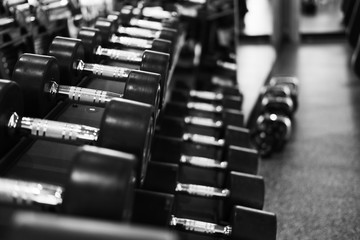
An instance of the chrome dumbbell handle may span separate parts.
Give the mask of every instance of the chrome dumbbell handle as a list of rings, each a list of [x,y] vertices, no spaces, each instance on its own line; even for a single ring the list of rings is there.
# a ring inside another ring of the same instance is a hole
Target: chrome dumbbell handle
[[[144,17],[149,17],[159,19],[170,19],[177,16],[177,13],[175,12],[171,12],[159,9],[158,7],[146,7],[142,9],[142,12],[141,12]]]
[[[191,90],[189,94],[192,98],[193,97],[206,100],[222,100],[224,97],[225,96],[221,93],[217,93],[206,91]]]
[[[223,111],[223,107],[219,105],[215,105],[206,103],[194,102],[188,102],[187,104],[187,108],[190,109],[198,110],[203,111],[217,113],[221,113]]]
[[[118,33],[123,34],[130,35],[134,37],[154,38],[159,38],[160,36],[160,31],[152,30],[148,29],[144,29],[135,27],[123,27],[121,25],[118,29]]]
[[[179,218],[171,215],[170,226],[177,228],[176,229],[189,231],[194,232],[210,234],[212,235],[229,236],[231,235],[232,229],[230,226],[223,226],[216,224],[202,221],[192,220],[193,219]]]
[[[84,88],[72,86],[63,85],[59,85],[55,82],[51,82],[47,85],[49,86],[47,90],[51,95],[57,95],[59,94],[67,96],[69,99],[75,102],[89,104],[93,104],[101,106],[105,106],[111,99],[116,98],[120,98],[124,95],[122,94],[121,94],[105,91],[94,89]]]
[[[0,178],[0,201],[7,203],[13,203],[25,205],[38,205],[36,204],[55,206],[61,205],[63,200],[62,197],[63,189],[62,187],[53,185],[40,183],[17,180],[10,179]]]
[[[188,165],[206,168],[225,169],[228,167],[228,163],[224,161],[220,161],[213,159],[202,157],[196,156],[192,156],[182,155],[180,158],[180,162],[184,164],[188,164]]]
[[[185,193],[191,195],[206,197],[212,197],[225,198],[230,196],[230,191],[227,189],[223,189],[207,186],[192,184],[177,183],[175,190],[175,192]]]
[[[76,65],[76,70],[80,72],[85,72],[91,74],[91,75],[113,80],[120,80],[125,82],[127,80],[125,80],[129,75],[132,70],[131,69],[118,67],[104,65],[98,64],[93,64],[85,63],[81,60],[80,59]]]
[[[142,53],[132,52],[123,50],[115,49],[104,48],[100,46],[98,46],[95,52],[96,55],[100,56],[104,56],[109,58],[113,60],[117,60],[122,61],[134,63],[141,63],[142,61]]]
[[[97,141],[99,133],[99,129],[90,126],[68,123],[43,119],[24,117],[20,118],[15,111],[11,116],[8,122],[8,128],[19,129],[24,130],[33,136],[46,138],[53,139],[64,140],[76,142],[82,142],[91,143]]]
[[[121,36],[116,36],[114,33],[109,40],[112,43],[116,44],[120,44],[127,47],[141,48],[144,49],[151,49],[152,45],[152,42],[153,41],[144,39],[136,38]]]
[[[140,19],[132,18],[129,23],[130,26],[134,26],[147,29],[158,30],[162,30],[163,28],[162,24],[159,22],[146,20]]]
[[[182,137],[183,140],[186,141],[201,144],[213,146],[217,147],[221,147],[224,146],[225,142],[223,139],[216,139],[215,137],[189,133],[184,133]]]
[[[220,128],[223,126],[223,122],[219,120],[214,120],[210,118],[198,117],[192,116],[188,116],[184,118],[184,122],[187,124],[195,125],[200,126],[215,128]]]

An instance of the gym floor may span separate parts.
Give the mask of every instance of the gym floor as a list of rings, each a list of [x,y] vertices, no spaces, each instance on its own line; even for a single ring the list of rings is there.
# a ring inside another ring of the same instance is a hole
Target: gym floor
[[[265,56],[256,63],[267,69],[272,67],[272,75],[294,75],[300,80],[299,108],[295,116],[294,131],[290,140],[282,152],[273,154],[270,158],[262,160],[260,175],[264,176],[266,185],[266,193],[265,210],[276,212],[278,219],[278,239],[318,239],[360,239],[360,83],[360,79],[355,76],[349,65],[351,50],[345,37],[332,37],[304,41],[300,44],[286,46],[283,52],[275,57],[270,45],[262,44],[268,48],[262,53],[257,51],[257,56]],[[327,11],[330,15],[326,16],[319,10],[319,17],[304,17],[301,21],[301,29],[308,30],[312,33],[342,30],[338,11]],[[249,44],[240,43],[238,51],[243,51]],[[239,54],[239,63],[244,62]],[[325,17],[334,21],[324,21]],[[336,5],[336,1],[331,2]]]

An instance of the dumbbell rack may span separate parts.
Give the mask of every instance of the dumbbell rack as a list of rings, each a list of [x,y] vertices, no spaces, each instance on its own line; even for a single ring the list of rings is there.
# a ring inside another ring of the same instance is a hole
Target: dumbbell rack
[[[22,138],[0,161],[0,172],[2,176],[19,177],[62,185],[67,174],[65,169],[68,169],[68,162],[59,164],[59,159],[70,159],[74,151],[75,146],[61,148],[61,144],[54,144],[50,142],[38,141],[27,138]],[[64,101],[60,101],[45,117],[45,119],[67,119],[63,112],[67,111],[67,114],[74,114],[79,113],[77,105],[69,105]],[[166,103],[170,101],[171,92],[174,87],[175,82],[173,79],[177,79],[176,63],[178,60],[180,52],[185,40],[185,33],[181,32],[177,40],[178,44],[174,54],[174,63],[171,68],[169,74],[170,83],[168,85],[169,93],[166,97]],[[48,164],[49,169],[41,169],[41,163],[37,163],[35,157],[40,157],[40,162],[46,157],[47,156],[52,163]],[[85,76],[78,85],[79,87],[87,85],[89,79]],[[40,166],[39,170],[30,171],[32,164]],[[97,112],[96,108],[84,108],[83,110]],[[49,157],[49,152],[55,153],[55,157]],[[48,171],[52,165],[55,169]],[[43,172],[44,176],[36,175]],[[94,116],[96,118],[100,116],[100,113]],[[53,176],[55,172],[58,172],[57,176]],[[191,74],[187,77],[194,78]],[[107,64],[104,60],[101,64]],[[197,239],[193,235],[191,239]],[[91,122],[95,119],[88,119]],[[32,146],[36,143],[36,148]],[[190,233],[187,237],[191,237]],[[273,236],[269,237],[272,239]]]

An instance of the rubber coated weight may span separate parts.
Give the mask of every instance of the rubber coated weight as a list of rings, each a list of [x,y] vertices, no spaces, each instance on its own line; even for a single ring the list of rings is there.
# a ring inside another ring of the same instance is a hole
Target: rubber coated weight
[[[102,39],[102,44],[106,44],[109,40],[110,37],[112,33],[116,32],[117,29],[116,28],[117,26],[116,21],[112,21],[101,17],[97,19],[95,23],[94,28],[99,29]]]
[[[124,98],[132,100],[149,104],[155,107],[154,112],[157,113],[157,107],[159,106],[161,98],[160,93],[159,76],[155,74],[147,72],[132,70],[129,75],[124,92]]]
[[[165,53],[169,53],[172,57],[173,56],[173,52],[171,46],[171,42],[167,40],[161,39],[154,39],[152,43],[152,45],[151,50],[154,51]]]
[[[137,178],[139,182],[142,182],[145,176],[147,163],[150,156],[150,148],[153,134],[154,118],[154,114],[153,109],[150,105],[123,99],[118,100],[114,99],[108,103],[102,118],[100,126],[100,132],[97,143],[100,146],[112,149],[120,150],[135,154],[141,161],[137,166]]]
[[[43,57],[42,55],[28,54],[23,54],[16,63],[13,74],[12,80],[18,83],[21,88],[24,97],[25,109],[25,116],[42,118],[56,105],[56,98],[53,97],[45,90],[46,86],[50,81],[59,82],[59,77],[60,73],[58,68],[56,59],[52,57]]]
[[[33,240],[45,239],[60,240],[115,240],[177,240],[176,235],[166,230],[162,230],[141,226],[141,227],[118,222],[102,221],[91,219],[65,216],[57,214],[42,213],[17,210],[11,217],[9,235],[3,240],[18,240],[22,239]]]
[[[138,159],[133,155],[108,149],[100,148],[92,146],[84,146],[75,154],[69,179],[65,187],[62,207],[64,212],[75,215],[79,215],[87,217],[103,218],[111,220],[124,220],[130,218],[132,209],[132,198],[134,187],[134,169]]]
[[[0,145],[0,157],[2,156],[10,150],[12,146],[14,146],[19,139],[12,134],[9,130],[7,126],[10,117],[13,112],[17,112],[22,115],[23,111],[23,100],[20,88],[16,83],[8,80],[0,80],[0,140],[1,144]]]
[[[143,190],[136,190],[134,197],[134,206],[137,206],[133,210],[132,222],[143,225],[167,227],[169,223],[173,209],[174,199],[174,195]]]
[[[239,206],[234,206],[233,210],[231,223],[232,229],[231,239],[238,239],[261,240],[265,239],[270,240],[276,240],[277,222],[276,215],[272,213],[268,212],[255,210],[250,208]]]
[[[53,40],[49,48],[49,55],[54,56],[58,61],[61,76],[61,80],[63,84],[75,86],[73,85],[78,85],[77,84],[82,74],[78,74],[76,68],[77,60],[84,59],[85,55],[85,50],[79,39],[74,39],[59,37],[53,38]]]
[[[92,51],[88,51],[89,49],[94,50],[97,46],[101,45],[102,39],[101,33],[100,30],[91,28],[87,28],[83,27],[79,32],[77,38],[81,40],[84,46],[85,50],[85,56],[84,61],[88,61],[92,62],[95,61],[95,55]]]
[[[164,103],[166,95],[166,91],[168,87],[167,85],[170,60],[169,54],[162,53],[160,52],[156,52],[149,50],[145,50],[143,55],[142,56],[142,62],[140,66],[140,70],[145,71],[157,73],[161,75],[161,79],[160,83],[161,89],[161,108]]]

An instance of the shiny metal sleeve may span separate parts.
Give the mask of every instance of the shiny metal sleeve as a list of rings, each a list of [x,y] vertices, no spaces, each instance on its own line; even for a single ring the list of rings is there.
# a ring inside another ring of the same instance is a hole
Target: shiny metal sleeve
[[[220,235],[227,236],[231,235],[232,229],[230,226],[222,226],[217,224],[206,222],[194,220],[183,218],[179,218],[172,216],[170,222],[170,226],[175,227],[176,229],[189,231],[214,235]]]
[[[202,157],[196,156],[192,156],[182,155],[180,159],[180,162],[184,164],[188,164],[188,165],[206,168],[222,169],[226,169],[228,165],[228,163],[226,162],[224,162],[213,159]]]
[[[182,137],[183,140],[186,141],[200,144],[209,145],[217,147],[221,147],[224,146],[225,142],[223,139],[216,139],[215,137],[203,135],[198,134],[184,133]]]
[[[196,102],[188,102],[187,104],[187,108],[190,109],[198,110],[203,111],[210,112],[219,113],[223,111],[223,107],[219,105],[215,105],[206,103]]]
[[[101,78],[109,79],[114,80],[119,80],[125,82],[128,76],[132,70],[127,68],[117,67],[98,64],[93,64],[85,63],[81,61],[78,62],[77,69],[79,71],[86,72],[92,74],[93,76],[97,76]]]
[[[141,63],[142,61],[142,53],[140,53],[128,51],[116,49],[110,49],[106,48],[98,47],[96,51],[96,55],[101,56],[105,56],[113,60],[117,60],[122,61],[134,63]]]
[[[113,43],[123,45],[121,46],[131,47],[143,49],[150,49],[152,46],[152,42],[153,41],[144,39],[129,37],[112,35],[110,39],[110,42]]]
[[[230,196],[230,191],[227,189],[223,189],[207,186],[199,185],[195,184],[191,184],[177,183],[175,190],[177,192],[185,193],[191,195],[206,197],[213,198],[211,197],[225,198]]]
[[[121,98],[123,94],[112,93],[114,92],[103,91],[95,89],[91,89],[72,86],[69,86],[59,85],[58,92],[60,94],[66,95],[70,99],[77,102],[82,103],[94,104],[102,106],[105,106],[111,99],[116,98]]]
[[[62,204],[62,198],[63,188],[58,186],[47,184],[17,180],[0,178],[0,201],[6,203],[13,203],[27,205],[45,204],[46,205],[56,206]]]
[[[157,30],[162,30],[163,28],[162,24],[159,22],[146,20],[133,18],[130,21],[130,25],[132,26],[136,26],[141,28]]]
[[[206,91],[191,90],[190,92],[190,96],[193,97],[206,100],[222,100],[224,98],[223,94],[219,93],[217,93]]]
[[[97,141],[99,130],[98,128],[91,127],[84,125],[75,124],[55,121],[44,119],[39,119],[33,118],[23,117],[20,122],[20,129],[28,130],[30,134],[34,136],[55,139],[71,141],[92,142]]]
[[[155,30],[145,29],[134,27],[119,27],[118,30],[119,33],[129,35],[135,37],[155,38],[157,38],[160,36],[160,32]]]

